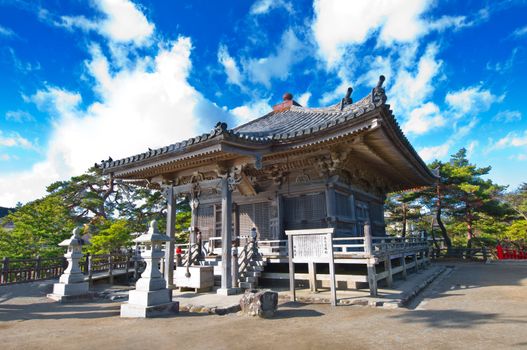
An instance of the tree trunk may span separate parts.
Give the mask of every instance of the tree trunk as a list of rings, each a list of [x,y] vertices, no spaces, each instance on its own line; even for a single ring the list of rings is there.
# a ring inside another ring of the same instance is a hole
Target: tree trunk
[[[449,251],[451,250],[452,244],[450,239],[447,233],[447,231],[443,223],[442,222],[441,216],[442,206],[442,196],[439,184],[436,185],[437,200],[436,207],[437,207],[436,214],[436,220],[441,231],[441,233],[448,250]]]

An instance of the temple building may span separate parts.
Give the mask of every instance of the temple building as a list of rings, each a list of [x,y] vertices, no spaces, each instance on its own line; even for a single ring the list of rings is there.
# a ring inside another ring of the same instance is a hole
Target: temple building
[[[388,105],[381,75],[377,85],[368,95],[356,102],[351,99],[351,87],[340,103],[328,107],[312,108],[303,107],[293,100],[291,94],[285,94],[283,102],[276,105],[268,114],[232,129],[220,122],[210,132],[157,149],[122,159],[105,161],[101,164],[104,173],[114,178],[137,182],[164,189],[168,203],[167,235],[174,237],[175,201],[180,196],[189,196],[192,210],[192,227],[199,228],[202,241],[209,243],[209,251],[219,247],[222,258],[222,289],[231,288],[237,281],[232,281],[230,268],[231,244],[234,238],[248,236],[252,228],[256,228],[259,242],[285,240],[285,230],[334,228],[336,238],[359,237],[363,235],[364,224],[368,222],[372,237],[385,237],[383,205],[387,193],[429,185],[437,180],[403,134]],[[173,245],[166,253],[166,273],[171,281],[173,266]],[[195,242],[195,234],[190,239]]]

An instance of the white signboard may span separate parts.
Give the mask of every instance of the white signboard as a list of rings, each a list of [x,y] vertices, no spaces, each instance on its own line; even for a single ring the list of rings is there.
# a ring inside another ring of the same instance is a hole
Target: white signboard
[[[296,301],[295,284],[295,263],[307,263],[310,267],[310,271],[313,271],[313,278],[310,277],[310,284],[314,282],[316,290],[316,263],[328,263],[330,272],[330,283],[332,295],[332,305],[336,306],[337,301],[336,296],[336,290],[334,266],[333,251],[333,228],[325,228],[323,229],[299,230],[285,231],[288,237],[289,253],[289,266],[290,286],[292,301]]]
[[[331,234],[324,234],[302,235],[294,235],[292,240],[293,250],[293,262],[329,262],[331,259]]]

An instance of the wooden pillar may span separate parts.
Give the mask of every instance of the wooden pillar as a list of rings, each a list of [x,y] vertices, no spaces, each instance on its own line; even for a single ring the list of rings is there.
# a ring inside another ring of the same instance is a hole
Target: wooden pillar
[[[375,260],[373,254],[372,240],[371,233],[370,223],[367,221],[364,225],[364,249],[365,255],[367,259],[367,270],[368,280],[370,291],[370,295],[377,296],[377,277],[376,273]]]
[[[391,258],[388,252],[385,257],[384,265],[385,269],[388,273],[388,275],[386,278],[386,282],[388,287],[391,287],[393,283],[393,278],[392,269]]]
[[[168,288],[174,288],[174,279],[173,275],[174,265],[174,246],[175,238],[176,216],[176,201],[174,188],[175,187],[171,186],[166,189],[167,203],[166,235],[170,238],[170,241],[166,242],[165,247],[165,256],[164,277]]]
[[[332,227],[334,225],[336,217],[336,196],[334,186],[331,182],[330,184],[327,184],[325,193],[326,205],[327,212],[328,226]]]
[[[415,272],[418,272],[418,259],[417,254],[419,253],[415,252],[413,256],[414,263],[415,267]]]
[[[286,238],[285,235],[283,223],[284,213],[283,196],[277,192],[276,193],[276,221],[277,233],[275,237],[272,239],[279,240]]]
[[[310,290],[311,292],[315,292],[317,291],[316,280],[316,264],[313,262],[309,262],[308,265],[309,282]]]
[[[222,198],[221,202],[222,208],[221,215],[222,223],[221,221],[222,255],[221,288],[217,290],[218,294],[228,295],[234,293],[232,282],[232,263],[231,259],[232,251],[232,193],[229,187],[228,176],[221,179],[221,192]]]
[[[406,252],[405,254],[406,248],[406,242],[404,242],[404,243],[401,260],[402,270],[402,276],[406,281],[407,275],[406,258]]]
[[[295,278],[295,268],[293,260],[293,235],[288,235],[288,249],[289,271],[289,277],[290,293],[290,297],[292,302],[296,302]]]

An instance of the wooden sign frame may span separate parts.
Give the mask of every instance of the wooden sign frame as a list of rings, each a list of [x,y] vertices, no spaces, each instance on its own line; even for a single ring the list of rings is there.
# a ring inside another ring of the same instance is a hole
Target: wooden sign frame
[[[306,263],[310,264],[321,263],[328,263],[330,275],[331,301],[332,307],[337,305],[335,272],[334,263],[333,242],[334,228],[323,228],[321,229],[291,230],[285,230],[288,240],[289,279],[290,283],[291,300],[296,302],[295,279],[295,263]],[[312,247],[313,254],[309,253],[309,247],[303,246],[297,248],[302,248],[301,254],[295,253],[295,246],[295,238],[303,237],[304,241],[309,241],[310,237],[314,242],[317,237],[324,238],[329,244],[329,248],[320,247],[316,246]],[[316,278],[314,278],[314,282],[316,285]]]

